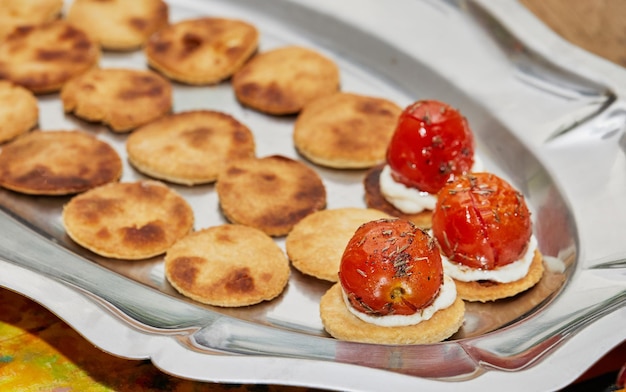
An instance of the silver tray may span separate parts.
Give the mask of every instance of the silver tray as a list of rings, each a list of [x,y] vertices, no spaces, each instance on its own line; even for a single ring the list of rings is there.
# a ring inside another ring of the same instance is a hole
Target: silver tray
[[[330,285],[293,271],[286,292],[274,301],[242,309],[222,309],[197,304],[178,295],[164,280],[161,258],[131,262],[102,259],[76,246],[65,234],[60,219],[61,207],[69,198],[31,197],[0,190],[0,285],[28,296],[54,312],[94,344],[116,356],[150,360],[166,372],[185,378],[217,382],[283,384],[342,390],[412,390],[457,390],[460,385],[488,390],[555,390],[571,382],[595,361],[626,338],[626,247],[618,234],[626,216],[626,173],[624,128],[626,124],[626,71],[562,41],[514,0],[395,0],[391,1],[361,0],[181,0],[170,1],[171,21],[204,15],[240,18],[256,24],[261,32],[261,51],[285,44],[299,44],[318,49],[341,64],[342,90],[385,97],[403,106],[419,98],[438,98],[462,109],[478,138],[478,149],[488,169],[507,178],[525,193],[533,213],[536,234],[550,269],[538,287],[513,299],[485,305],[469,304],[465,325],[452,339],[438,344],[415,346],[368,345],[336,341],[325,334],[318,315],[317,300]],[[175,112],[203,107],[228,112],[249,126],[256,137],[258,157],[278,153],[301,160],[291,143],[292,117],[273,118],[241,107],[235,99],[228,81],[212,87],[175,86]],[[88,124],[64,113],[57,94],[39,97],[42,130],[79,128],[92,132],[113,145],[124,157],[124,137],[96,124]],[[343,172],[323,169],[306,162],[320,173],[328,190],[328,208],[363,206],[362,171]],[[213,186],[173,187],[188,199],[196,211],[196,229],[223,223]],[[101,66],[146,68],[142,52],[103,55]],[[125,163],[123,181],[145,178]]]

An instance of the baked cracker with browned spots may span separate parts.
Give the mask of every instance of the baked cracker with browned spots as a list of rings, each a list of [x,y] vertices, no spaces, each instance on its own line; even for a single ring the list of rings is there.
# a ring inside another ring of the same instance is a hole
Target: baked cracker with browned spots
[[[344,301],[340,283],[335,283],[322,297],[320,303],[320,314],[325,330],[332,336],[338,339],[357,342],[381,344],[429,344],[441,342],[455,334],[460,328],[464,321],[465,305],[462,299],[458,296],[453,304],[447,308],[439,310],[428,320],[410,326],[381,326],[363,321],[349,311]]]
[[[529,289],[537,284],[543,276],[545,268],[543,264],[543,258],[540,252],[536,250],[528,272],[524,277],[515,281],[507,283],[502,283],[485,280],[466,282],[455,280],[458,296],[466,301],[475,302],[488,302],[510,297],[514,296]]]
[[[63,0],[0,0],[0,42],[18,26],[35,25],[52,21],[60,16],[63,5]]]
[[[190,185],[214,182],[225,164],[234,159],[255,157],[255,144],[252,132],[244,125],[231,116],[222,112],[207,110],[195,110],[168,115],[136,130],[127,138],[126,147],[130,163],[141,172],[153,177],[175,183]]]
[[[260,53],[255,56],[238,71],[233,76],[232,83],[237,99],[244,105],[262,112],[275,115],[295,114],[301,111],[304,106],[315,99],[334,93],[339,90],[340,80],[340,72],[336,63],[331,59],[314,50],[296,46],[286,46]]]
[[[116,50],[123,51],[137,49],[144,45],[151,35],[168,24],[169,8],[163,0],[105,0],[74,0],[69,8],[67,19],[70,23],[82,29],[89,34],[106,50]]]
[[[257,49],[259,38],[259,33],[254,25],[244,21],[233,19],[204,17],[204,18],[182,20],[162,29],[151,36],[145,48],[145,55],[150,66],[168,77],[179,82],[196,85],[214,84],[226,79],[239,69]]]
[[[107,143],[87,133],[80,131],[33,131],[19,137],[4,145],[0,151],[0,186],[17,192],[36,195],[63,195],[81,192],[119,179],[122,172],[122,161],[116,151]]]
[[[322,166],[341,169],[355,169],[368,168],[384,162],[387,146],[395,129],[398,118],[402,110],[399,106],[387,99],[349,93],[338,92],[334,94],[317,99],[307,104],[298,116],[294,126],[293,138],[295,146],[302,155],[311,161]]]
[[[392,216],[409,220],[422,229],[429,229],[432,224],[432,210],[427,210],[417,213],[405,213],[399,210],[385,199],[380,190],[380,175],[385,164],[380,164],[367,171],[363,180],[365,193],[365,202],[368,207],[383,211]]]
[[[64,207],[62,215],[64,227],[69,237],[83,247],[99,255],[110,258],[131,260],[144,259],[162,254],[178,240],[192,231],[194,222],[194,215],[191,207],[183,197],[162,183],[154,181],[140,181],[129,183],[109,183],[73,197]]]
[[[281,249],[268,235],[257,229],[245,226],[228,224],[207,228],[193,233],[180,240],[167,251],[165,258],[165,277],[181,294],[200,302],[221,307],[236,307],[252,305],[273,299],[282,293],[288,282],[290,272],[288,260]]]
[[[266,156],[268,157],[243,159],[232,162],[219,174],[216,187],[220,205],[223,213],[230,222],[255,227],[272,236],[282,236],[287,234],[297,222],[314,212],[326,207],[326,192],[324,184],[318,174],[304,163],[279,155]]]
[[[64,86],[61,92],[61,98],[65,112],[71,113],[87,121],[101,122],[107,125],[115,132],[129,132],[136,128],[159,118],[170,112],[173,104],[172,87],[169,81],[153,71],[118,68],[106,68],[93,70],[73,79]]]
[[[39,109],[37,100],[31,91],[5,80],[0,80],[0,143],[3,143],[27,132],[32,129],[37,125],[39,118]]]
[[[321,210],[308,215],[295,225],[286,237],[285,248],[288,256],[293,266],[300,271],[317,278],[333,282],[338,281],[338,273],[342,255],[350,239],[361,224],[383,218],[390,218],[387,214],[375,209],[349,207],[335,209]]]
[[[100,47],[85,32],[62,20],[57,20],[52,22],[36,25],[19,26],[0,43],[0,79],[7,79],[32,91],[37,94],[54,92],[59,91],[67,81],[97,66],[100,55]]]

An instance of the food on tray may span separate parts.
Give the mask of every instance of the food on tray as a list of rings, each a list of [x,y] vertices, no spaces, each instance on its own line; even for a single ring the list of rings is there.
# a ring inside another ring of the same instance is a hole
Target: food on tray
[[[460,112],[446,104],[435,100],[425,100],[416,102],[404,109],[399,119],[387,151],[386,164],[372,169],[365,177],[366,200],[367,206],[380,209],[392,215],[407,218],[422,227],[429,227],[438,192],[445,183],[459,175],[478,170],[475,164],[473,135],[465,119]]]
[[[221,112],[206,110],[196,110],[168,115],[136,130],[127,138],[126,147],[130,163],[141,172],[156,178],[176,183],[191,185],[216,181],[219,171],[232,159],[251,158],[255,156],[255,144],[252,132],[244,125],[231,116]]]
[[[37,195],[63,195],[81,192],[119,179],[122,172],[122,162],[120,156],[109,144],[81,131],[61,131],[34,131],[23,135],[4,145],[0,151],[0,186],[22,193]]]
[[[91,70],[67,82],[61,92],[61,98],[65,112],[72,112],[78,117],[90,121],[100,121],[107,125],[115,132],[128,132],[138,127],[163,116],[171,111],[173,103],[172,92],[172,87],[169,81],[158,74],[148,70],[139,70],[119,68],[104,68]]]
[[[100,54],[100,46],[83,31],[62,20],[58,20],[44,24],[23,26],[17,28],[0,43],[0,79],[7,79],[25,87],[36,94],[56,92],[71,78],[77,76],[98,65]]]
[[[382,97],[340,91],[341,75],[337,60],[311,48],[269,44],[258,54],[260,36],[256,26],[243,20],[198,16],[168,24],[168,5],[162,0],[76,0],[67,4],[68,20],[19,27],[0,44],[0,80],[0,111],[0,130],[24,122],[11,141],[0,147],[0,186],[20,192],[45,195],[78,194],[56,211],[68,235],[59,241],[82,254],[88,254],[123,275],[148,268],[154,278],[167,279],[172,287],[163,291],[214,306],[245,307],[280,297],[289,283],[291,265],[299,271],[290,283],[310,300],[317,300],[320,289],[330,288],[318,303],[324,329],[336,339],[385,344],[430,344],[450,338],[463,326],[466,299],[479,302],[468,306],[485,312],[508,301],[480,304],[527,290],[541,278],[544,267],[533,236],[518,235],[510,244],[532,255],[528,275],[509,283],[496,282],[484,275],[501,269],[520,270],[518,261],[492,268],[461,265],[474,249],[482,249],[493,223],[484,217],[481,235],[465,247],[457,245],[466,239],[449,227],[448,214],[463,203],[449,198],[458,190],[449,190],[435,213],[439,243],[422,229],[430,226],[440,187],[477,169],[473,136],[464,117],[442,101],[419,101],[404,109]],[[173,187],[157,181],[119,182],[123,161],[109,145],[86,133],[73,130],[74,147],[52,140],[61,131],[29,132],[38,122],[34,93],[57,92],[61,95],[38,97],[46,106],[64,104],[57,120],[76,122],[77,118],[104,124],[117,134],[103,133],[125,151],[130,167],[124,178],[149,176],[155,179],[188,186],[215,182],[215,187]],[[269,157],[257,158],[254,134],[229,109],[241,110],[253,120],[269,120],[259,113],[294,116],[279,118],[280,132],[271,137]],[[353,169],[370,169],[365,178],[366,203],[361,202]],[[19,96],[2,97],[6,85],[11,92],[28,92],[32,105],[22,113]],[[518,197],[508,206],[495,206],[498,225],[507,211],[523,211]],[[195,233],[191,201],[210,226]],[[3,99],[20,120],[2,120]],[[326,180],[332,185],[332,209],[327,210]],[[98,68],[100,45],[106,50],[104,62],[107,67]],[[180,86],[174,82],[196,85],[228,84],[211,87]],[[293,125],[293,135],[281,133],[285,125]],[[479,280],[464,282],[463,276],[478,274]],[[231,93],[223,103],[214,92]],[[430,200],[418,209],[411,200]],[[174,85],[181,101],[174,103]],[[275,137],[288,137],[274,146]],[[482,198],[490,191],[478,188]],[[537,295],[545,280],[530,295]],[[19,186],[10,185],[11,174]],[[484,211],[476,204],[476,216]],[[5,8],[0,5],[0,23]],[[287,158],[298,152],[300,159]]]
[[[168,5],[162,0],[135,0],[131,1],[123,0],[75,0],[71,3],[66,19],[72,24],[88,33],[106,50],[131,50],[140,48],[154,32],[168,25]]]
[[[532,233],[531,215],[523,196],[507,182],[494,174],[484,173],[474,173],[459,177],[444,186],[439,193],[439,199],[433,215],[432,233],[439,243],[443,256],[443,263],[445,272],[456,280],[459,296],[465,300],[486,302],[515,295],[532,287],[541,279],[544,269],[541,255],[537,247],[537,242]]]
[[[194,219],[192,208],[183,197],[162,183],[154,181],[139,181],[130,183],[112,183],[101,186],[75,196],[64,206],[62,217],[66,232],[75,242],[97,254],[110,258],[131,260],[144,259],[162,254],[176,241],[189,233],[193,229]]]
[[[340,262],[343,253],[350,239],[358,227],[367,222],[384,218],[390,218],[386,213],[373,209],[350,207],[342,208],[317,211],[309,215],[296,224],[286,238],[285,247],[288,256],[293,266],[300,271],[317,278],[337,283]]]
[[[329,167],[343,169],[368,168],[384,162],[386,149],[393,133],[399,116],[402,110],[398,105],[386,99],[350,93],[341,92],[317,99],[306,105],[299,115],[294,126],[293,138],[296,148],[304,157],[317,164]]]
[[[219,174],[216,186],[220,206],[224,215],[230,222],[255,227],[272,236],[282,236],[288,234],[295,224],[311,213],[326,208],[326,189],[318,173],[303,163],[280,155],[273,155],[268,157],[243,159],[232,162]]]
[[[301,111],[304,106],[315,99],[337,92],[340,84],[340,73],[337,64],[332,60],[318,52],[307,48],[296,46],[287,46],[270,50],[256,55],[238,71],[233,75],[232,82],[237,99],[243,104],[261,112],[276,115],[296,114]]]
[[[5,80],[0,80],[0,143],[3,143],[27,132],[32,129],[37,125],[39,118],[39,112],[38,101],[31,91]]]
[[[17,27],[25,25],[34,25],[52,21],[60,16],[63,5],[63,0],[0,0],[0,41],[3,39]]]
[[[227,224],[208,228],[193,233],[176,242],[167,252],[165,258],[165,273],[168,280],[180,293],[197,301],[212,305],[227,307],[238,307],[256,304],[277,297],[286,287],[290,274],[289,263],[284,253],[271,237],[257,229],[247,226]]]
[[[151,36],[145,48],[146,57],[149,65],[173,80],[193,85],[214,84],[228,78],[244,64],[257,49],[259,34],[255,26],[244,21],[232,19],[206,17],[202,18],[183,20],[162,29]]]
[[[409,221],[402,219],[382,219],[365,223],[357,229],[347,246],[341,260],[339,280],[321,299],[320,312],[324,327],[330,335],[338,339],[362,342],[386,344],[415,344],[439,342],[452,336],[461,326],[464,320],[464,303],[456,294],[454,281],[444,274],[439,250],[433,238]]]

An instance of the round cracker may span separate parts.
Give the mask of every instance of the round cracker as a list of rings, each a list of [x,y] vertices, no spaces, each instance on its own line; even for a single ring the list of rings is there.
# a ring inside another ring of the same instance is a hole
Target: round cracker
[[[282,236],[287,234],[295,224],[308,215],[325,207],[326,203],[326,190],[319,175],[308,166],[298,161],[277,155],[260,158],[241,159],[230,164],[219,174],[216,188],[222,212],[230,222],[255,227],[272,236]]]
[[[0,80],[0,143],[3,143],[27,132],[32,129],[37,125],[39,117],[39,110],[37,100],[33,93],[22,87],[14,84],[8,81]]]
[[[296,46],[289,46],[271,50],[257,55],[233,75],[232,83],[237,99],[243,104],[264,113],[279,115],[294,114],[300,112],[305,105],[318,98],[334,93],[339,89],[340,77],[339,69],[334,61],[313,50]]]
[[[329,210],[320,210],[309,215],[298,222],[287,236],[285,244],[287,254],[293,266],[303,273],[328,281],[337,282],[339,268],[342,256],[346,246],[360,225],[370,221],[390,217],[386,213],[373,209],[347,207]]]
[[[61,98],[65,112],[73,112],[76,116],[89,121],[98,121],[108,125],[114,132],[127,132],[163,116],[171,111],[173,103],[172,87],[169,81],[156,73],[148,70],[140,70],[116,68],[94,69],[69,81],[63,88],[61,92]]]
[[[437,311],[430,319],[411,326],[386,327],[368,323],[359,319],[348,310],[342,296],[341,283],[336,283],[322,296],[320,304],[320,315],[325,329],[329,334],[337,339],[357,342],[383,344],[427,344],[440,342],[448,338],[458,331],[464,321],[465,304],[458,296],[452,305],[447,308]]]
[[[90,190],[74,197],[64,206],[62,216],[66,232],[75,242],[97,254],[110,258],[131,260],[144,259],[162,254],[173,244],[192,230],[194,221],[192,208],[183,197],[165,185],[155,181],[141,181],[130,183],[111,183]]]
[[[385,164],[381,164],[374,167],[367,171],[364,178],[365,200],[367,206],[376,209],[383,211],[392,216],[409,220],[422,229],[429,229],[432,224],[432,210],[425,210],[421,212],[413,214],[408,214],[399,210],[385,199],[380,190],[380,174]]]
[[[194,85],[213,84],[221,81],[229,77],[241,67],[256,50],[258,45],[259,34],[255,26],[244,21],[232,19],[206,17],[206,18],[184,20],[162,29],[151,36],[145,48],[145,54],[149,65],[173,80]]]
[[[57,92],[69,80],[97,66],[100,54],[100,47],[85,32],[62,20],[37,25],[20,26],[7,36],[0,46],[0,79],[7,79],[28,89],[37,94],[42,93]]]
[[[293,138],[295,146],[302,155],[318,165],[342,169],[353,169],[368,168],[385,162],[386,150],[395,129],[398,118],[402,111],[401,107],[386,99],[356,94],[341,92],[317,99],[306,105],[299,115],[294,126]]]
[[[191,234],[180,240],[167,251],[165,258],[165,275],[169,282],[182,294],[199,302],[222,307],[236,307],[252,305],[275,298],[283,291],[287,284],[290,273],[288,260],[281,249],[272,239],[260,230],[245,226],[228,224],[209,228]]]
[[[63,5],[63,0],[2,0],[0,3],[0,41],[3,39],[17,27],[25,25],[34,25],[52,21],[60,16]]]
[[[540,252],[536,250],[528,272],[526,276],[516,281],[508,283],[501,283],[489,281],[480,281],[466,282],[455,280],[458,296],[467,301],[474,302],[487,302],[514,296],[535,286],[542,278],[544,271],[543,259]]]
[[[205,110],[196,110],[169,115],[139,128],[128,137],[126,147],[130,163],[140,171],[150,176],[175,183],[190,185],[214,182],[226,163],[234,159],[255,157],[255,144],[252,132],[244,125],[231,116],[221,112]]]
[[[97,41],[103,49],[124,51],[136,49],[144,45],[151,35],[168,24],[168,5],[162,0],[135,0],[131,1],[123,0],[74,0],[69,9],[67,19],[71,24],[85,31]]]
[[[0,185],[17,192],[36,195],[63,195],[81,192],[119,179],[122,172],[122,162],[120,157],[114,149],[107,143],[89,134],[79,131],[34,131],[21,136],[5,145],[0,152]]]

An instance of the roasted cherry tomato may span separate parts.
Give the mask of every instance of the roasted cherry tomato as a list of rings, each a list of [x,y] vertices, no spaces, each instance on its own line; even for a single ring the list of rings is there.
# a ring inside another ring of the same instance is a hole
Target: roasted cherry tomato
[[[366,223],[359,227],[349,242],[342,257],[339,275],[340,282],[352,306],[357,310],[373,316],[398,315],[411,315],[431,304],[440,290],[443,280],[443,270],[440,253],[434,239],[410,222],[402,219],[383,219]]]
[[[507,182],[494,174],[486,173],[475,173],[459,177],[442,188],[438,196],[438,201],[433,213],[432,226],[433,234],[441,247],[443,254],[451,261],[471,267],[490,270],[509,264],[519,259],[524,255],[532,232],[530,214],[522,194],[516,190]]]
[[[410,187],[433,194],[437,193],[448,181],[456,176],[470,172],[474,162],[474,138],[466,120],[457,110],[444,103],[433,100],[417,101],[405,109],[400,116],[395,131],[387,150],[387,163],[390,167],[394,180]]]

